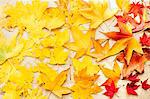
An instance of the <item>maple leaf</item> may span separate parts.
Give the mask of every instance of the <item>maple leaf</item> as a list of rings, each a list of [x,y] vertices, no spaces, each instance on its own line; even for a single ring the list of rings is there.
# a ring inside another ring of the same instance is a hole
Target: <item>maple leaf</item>
[[[126,59],[128,65],[130,62],[130,60],[132,56],[133,51],[137,51],[135,52],[143,54],[142,48],[138,41],[134,38],[131,38],[128,42],[128,44],[125,50],[126,56],[125,55]]]
[[[133,95],[137,95],[136,91],[135,90],[141,85],[135,85],[135,82],[130,82],[132,83],[128,83],[126,87],[127,93]]]
[[[38,64],[40,65],[35,68],[33,68],[33,71],[37,72],[41,72],[38,78],[37,77],[38,84],[42,86],[43,88],[52,92],[59,97],[62,97],[62,95],[71,93],[70,89],[66,87],[64,87],[62,86],[66,80],[67,78],[68,70],[63,71],[59,74],[54,70],[46,65],[47,64],[41,63],[43,64]]]
[[[109,46],[109,41],[107,41],[105,45],[102,47],[102,45],[98,43],[100,42],[98,41],[93,40],[93,43],[95,51],[94,51],[90,53],[87,54],[93,57],[97,58],[97,61],[101,61],[103,59],[116,54],[125,49],[126,47],[126,42],[128,41],[128,37],[127,39],[118,40],[111,48],[109,48],[110,44]]]
[[[106,55],[109,50],[109,45],[110,47],[109,42],[108,40],[104,46],[103,46],[98,42],[100,41],[92,40],[93,42],[93,46],[94,44],[95,51],[94,51],[90,53],[87,54],[93,57],[97,58],[97,60],[99,60],[105,58]]]
[[[72,27],[74,28],[71,28],[72,32],[72,37],[73,35],[74,42],[70,42],[65,44],[64,46],[68,48],[69,49],[74,50],[72,51],[76,51],[76,53],[75,58],[79,58],[85,54],[89,51],[90,51],[90,50],[92,47],[92,43],[91,39],[93,36],[94,33],[95,35],[95,30],[90,30],[85,34],[81,33],[83,32],[76,27]]]
[[[138,14],[143,15],[143,9],[144,11],[143,7],[144,9],[144,5],[139,3],[140,2],[134,3],[134,2],[130,5],[130,9],[128,13],[130,14],[133,13],[135,18]]]
[[[122,72],[123,77],[127,77],[135,70],[140,73],[143,73],[144,71],[144,64],[146,60],[145,56],[143,56],[139,54],[134,52],[131,58],[129,65],[125,62],[127,61],[122,61],[124,62],[124,66]],[[124,56],[123,54],[123,56],[122,59],[125,60],[125,58],[123,58]]]
[[[101,23],[112,17],[117,11],[117,9],[110,9],[108,5],[108,1],[106,0],[101,1],[103,2],[97,1],[90,1],[88,2],[89,6],[89,7],[82,10],[81,11],[80,13],[86,18],[91,20],[91,22],[90,27],[92,28],[96,28],[100,25],[103,24]]]
[[[92,58],[88,56],[84,56],[82,60],[83,61],[80,61],[74,58],[72,59],[72,63],[74,67],[76,73],[77,73],[82,70],[82,69],[87,68],[87,73],[88,75],[92,75],[97,74],[100,69],[98,66],[98,65],[92,63]]]
[[[138,74],[137,73],[133,75],[132,76],[132,72],[129,77],[127,79],[133,82],[137,82],[141,79],[137,78],[138,76]]]
[[[120,40],[120,39],[132,37],[132,29],[130,27],[132,26],[129,24],[121,22],[116,23],[118,24],[120,31],[121,32],[110,32],[104,33],[106,36],[114,40]],[[118,17],[120,16],[115,16]]]
[[[144,82],[140,82],[142,83],[142,87],[145,91],[146,90],[150,88],[150,84],[147,84],[148,79],[147,78]]]
[[[149,37],[144,33],[142,37],[140,37],[140,41],[143,47],[144,46],[150,46],[150,37]]]
[[[103,94],[110,97],[111,99],[113,97],[115,93],[117,93],[119,88],[116,88],[114,81],[112,79],[108,79],[100,86],[105,86],[106,92]]]
[[[5,92],[4,98],[5,97],[7,97],[12,95],[12,97],[14,92],[14,97],[17,97],[21,95],[25,96],[28,89],[30,89],[32,86],[31,82],[33,81],[33,74],[30,70],[23,66],[15,66],[14,68],[13,64],[9,63],[11,62],[7,62],[5,62],[9,64],[4,65],[4,68],[3,66],[2,72],[4,73],[5,71],[3,69],[5,69],[8,68],[8,70],[11,69],[7,75],[7,77],[6,75],[2,77],[4,77],[5,77],[5,79],[3,78],[3,82],[5,82],[4,86],[1,88],[3,92]],[[15,94],[16,92],[17,94],[17,95]],[[2,75],[1,73],[1,77]],[[18,89],[19,88],[21,89]]]
[[[78,74],[74,76],[75,82],[75,83],[71,88],[71,89],[73,92],[72,94],[74,99],[83,99],[87,98],[88,99],[92,99],[93,97],[92,98],[91,94],[95,94],[101,91],[102,89],[96,84],[95,83],[95,82],[98,78],[100,76],[96,75],[91,76],[87,74],[87,70],[86,68],[78,72]]]
[[[100,66],[101,69],[103,73],[106,77],[111,79],[116,82],[119,80],[121,72],[120,68],[117,62],[116,61],[115,59],[114,64],[113,70],[106,68],[102,66]]]

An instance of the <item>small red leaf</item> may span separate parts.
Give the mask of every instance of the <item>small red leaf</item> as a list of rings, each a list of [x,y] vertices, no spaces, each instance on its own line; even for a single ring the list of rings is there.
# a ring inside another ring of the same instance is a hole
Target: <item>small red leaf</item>
[[[140,42],[141,42],[143,46],[150,46],[150,37],[149,37],[144,33],[142,37],[140,37]]]
[[[142,83],[142,87],[145,91],[146,90],[150,88],[150,84],[147,84],[148,79],[143,82]]]
[[[137,73],[133,75],[132,76],[132,72],[128,78],[128,80],[132,81],[133,82],[137,82],[141,79],[138,78],[138,74]]]
[[[139,86],[140,85],[135,85],[135,82],[131,82],[130,84],[128,83],[126,87],[127,93],[133,95],[137,95],[137,92],[135,91]]]
[[[139,2],[136,3],[132,2],[134,3],[130,5],[130,11],[128,12],[129,14],[133,13],[134,15],[135,18],[138,14],[143,15],[144,7],[144,5],[139,3]]]
[[[113,80],[111,79],[109,79],[105,81],[102,85],[103,86],[105,86],[106,92],[103,94],[110,97],[111,99],[113,97],[115,93],[117,93],[119,88],[116,88]]]

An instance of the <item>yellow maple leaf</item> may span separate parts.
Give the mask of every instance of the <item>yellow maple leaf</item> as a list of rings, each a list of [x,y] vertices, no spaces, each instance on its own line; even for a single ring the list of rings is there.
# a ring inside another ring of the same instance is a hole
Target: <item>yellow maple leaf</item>
[[[37,79],[39,85],[43,86],[43,88],[47,89],[45,90],[49,90],[51,91],[56,95],[60,97],[62,97],[63,94],[67,94],[72,92],[66,87],[61,86],[63,85],[67,78],[67,76],[68,70],[63,71],[59,74],[54,70],[53,69],[49,67],[45,64],[41,63],[43,64],[39,64],[37,67],[33,68],[33,71],[40,72],[40,74],[38,78]]]
[[[90,51],[90,50],[92,47],[92,43],[91,39],[93,36],[94,34],[95,36],[95,30],[89,30],[86,34],[82,33],[83,32],[76,27],[72,27],[74,28],[71,28],[72,32],[72,37],[73,35],[74,42],[69,42],[64,45],[66,47],[74,51],[76,51],[76,53],[75,58],[79,58],[84,55],[89,51]]]
[[[1,88],[3,92],[5,92],[4,98],[5,97],[6,97],[13,94],[11,93],[13,92],[17,93],[17,96],[14,93],[15,97],[20,96],[19,97],[22,95],[25,96],[28,89],[30,89],[32,86],[31,82],[33,81],[33,74],[30,70],[23,66],[12,66],[14,65],[9,62],[6,62],[3,68],[2,70],[1,68],[2,73],[0,74],[3,75],[1,74],[5,72],[8,74],[4,74],[6,75],[2,77],[4,78],[0,80],[2,81],[3,79],[4,86]],[[8,70],[11,70],[7,73],[6,71],[4,71],[6,68],[7,66]]]
[[[72,60],[73,65],[75,69],[76,74],[77,73],[82,70],[82,69],[87,68],[87,73],[88,75],[92,75],[97,74],[100,69],[98,66],[98,65],[92,63],[92,58],[88,56],[84,56],[82,61],[80,61],[74,58]]]
[[[97,60],[97,61],[101,61],[103,59],[114,55],[119,53],[119,52],[123,50],[127,47],[128,41],[132,38],[125,38],[127,39],[122,39],[117,41],[110,49],[109,45],[110,47],[109,42],[108,40],[104,46],[103,46],[98,42],[100,41],[97,41],[93,40],[93,43],[95,51],[91,52],[90,52],[87,54],[93,57],[98,59]]]
[[[27,67],[21,66],[16,66],[15,69],[16,67],[16,71],[13,72],[10,76],[9,81],[13,82],[19,85],[21,85],[25,83],[31,83],[33,80],[33,74],[30,69],[25,68]]]
[[[75,83],[71,88],[72,92],[73,90],[72,96],[73,94],[73,99],[86,99],[84,98],[89,99],[93,99],[92,95],[90,94],[95,94],[101,91],[102,89],[96,84],[95,83],[95,82],[99,76],[97,75],[95,75],[91,76],[87,74],[87,69],[86,68],[82,69],[82,70],[77,73],[79,74],[74,75]]]
[[[87,54],[93,57],[97,58],[98,61],[102,59],[106,58],[108,52],[110,48],[109,42],[108,40],[104,46],[102,46],[99,42],[99,40],[95,41],[97,40],[93,40],[93,44],[95,49],[93,52],[91,52]]]
[[[129,64],[133,53],[133,51],[137,51],[135,52],[140,53],[142,54],[143,52],[142,47],[138,41],[134,38],[131,38],[128,42],[127,46],[125,50],[126,55],[125,56],[127,63],[128,64]]]
[[[89,4],[89,8],[86,8],[82,10],[81,11],[80,13],[86,18],[91,20],[91,25],[90,23],[91,28],[96,28],[101,24],[103,24],[101,23],[112,17],[117,11],[116,9],[110,9],[108,5],[108,0],[104,0],[100,1],[96,0],[90,0],[88,4]]]
[[[117,82],[119,79],[121,74],[121,70],[117,62],[116,61],[115,59],[114,63],[113,70],[106,68],[102,66],[100,66],[101,69],[103,73],[107,78],[111,78],[113,80]]]

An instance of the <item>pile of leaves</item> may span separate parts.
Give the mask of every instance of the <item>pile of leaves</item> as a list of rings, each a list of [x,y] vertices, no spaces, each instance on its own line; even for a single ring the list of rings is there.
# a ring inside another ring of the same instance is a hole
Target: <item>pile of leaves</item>
[[[146,6],[144,2],[134,2],[130,3],[129,0],[116,0],[118,8],[112,10],[110,7],[107,0],[89,0],[88,2],[81,0],[58,0],[55,7],[51,7],[48,2],[37,0],[32,0],[31,3],[16,2],[16,5],[8,4],[0,7],[1,16],[0,17],[0,65],[0,91],[4,99],[10,99],[8,98],[17,99],[23,98],[30,99],[47,99],[53,94],[57,97],[61,98],[71,94],[73,99],[92,99],[94,94],[101,93],[111,98],[119,91],[118,81],[122,79],[132,81],[126,85],[127,93],[129,94],[136,95],[138,94],[134,91],[140,86],[135,84],[141,79],[137,79],[137,75],[131,75],[136,72],[140,74],[144,73],[144,64],[150,60],[150,37],[149,33],[150,25],[150,6]],[[113,69],[108,68],[107,65],[100,63],[106,60],[112,56],[116,58],[111,62],[114,64]],[[99,85],[101,76],[100,73],[101,71],[107,79],[102,85]],[[142,88],[146,90],[150,88],[150,86],[146,79],[142,84]],[[107,31],[98,31],[105,24]],[[144,35],[139,38],[137,38],[136,34]],[[103,37],[97,37],[97,35],[103,35]],[[102,90],[106,90],[105,93],[101,92]],[[123,64],[123,69],[122,67],[118,64]],[[113,40],[114,44],[111,44]],[[109,23],[109,27],[107,27]],[[107,29],[110,28],[114,29]]]

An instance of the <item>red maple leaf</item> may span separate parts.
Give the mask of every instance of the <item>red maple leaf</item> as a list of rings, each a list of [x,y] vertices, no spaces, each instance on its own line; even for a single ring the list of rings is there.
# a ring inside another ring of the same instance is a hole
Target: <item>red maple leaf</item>
[[[132,83],[128,83],[126,87],[127,93],[133,95],[137,95],[137,92],[135,90],[141,85],[135,85],[135,82],[130,82]]]
[[[149,37],[144,33],[142,37],[140,37],[140,41],[143,46],[150,46],[150,37]]]
[[[131,14],[131,13],[135,15],[134,16],[135,18],[138,14],[143,15],[144,7],[144,5],[139,3],[140,2],[134,3],[134,2],[130,5],[130,9],[128,13]]]
[[[148,79],[143,82],[140,83],[142,83],[142,87],[145,91],[146,90],[150,88],[150,84],[147,84]]]
[[[129,77],[127,79],[133,82],[137,82],[141,79],[138,78],[138,74],[137,73],[133,75],[132,76],[132,72]]]
[[[135,52],[132,54],[132,57],[128,66],[127,63],[125,59],[125,54],[126,53],[122,52],[116,57],[117,59],[117,60],[124,63],[124,68],[123,66],[122,74],[124,78],[128,78],[133,71],[137,71],[139,73],[143,73],[144,71],[144,64],[148,59],[146,58],[150,57],[150,55],[144,54],[146,55],[142,55]]]
[[[105,86],[106,92],[103,94],[110,97],[111,99],[113,97],[115,93],[117,93],[119,88],[116,88],[116,87],[113,80],[111,79],[109,79],[105,81],[101,86]]]

